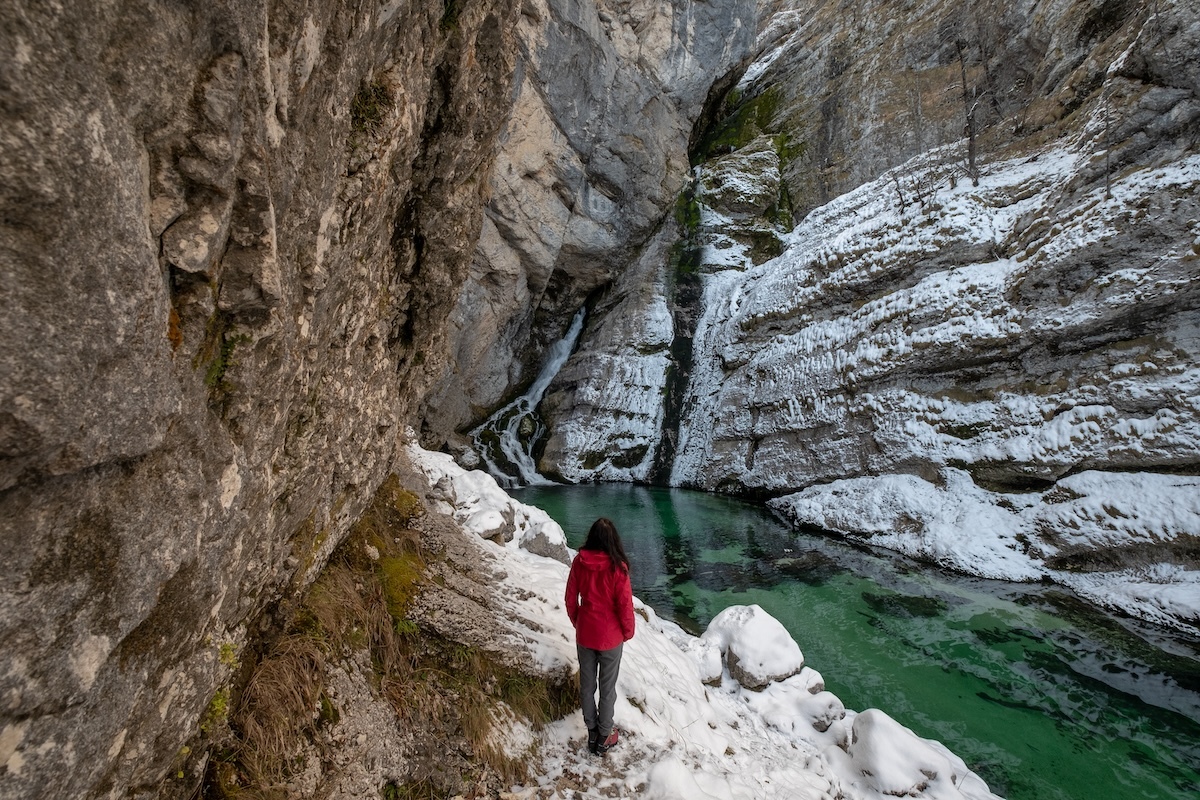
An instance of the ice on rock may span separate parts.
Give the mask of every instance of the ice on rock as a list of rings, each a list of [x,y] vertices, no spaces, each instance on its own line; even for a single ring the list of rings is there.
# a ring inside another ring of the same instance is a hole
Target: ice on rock
[[[727,667],[732,677],[741,685],[750,689],[761,689],[774,681],[782,681],[800,672],[804,665],[802,651],[783,625],[756,604],[747,606],[731,606],[718,614],[710,623],[702,638],[716,645],[725,655]]]

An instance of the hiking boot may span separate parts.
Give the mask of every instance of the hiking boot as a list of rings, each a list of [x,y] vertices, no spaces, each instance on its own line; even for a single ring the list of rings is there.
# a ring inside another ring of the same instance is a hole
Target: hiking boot
[[[587,746],[589,751],[595,753],[595,749],[599,740],[599,732],[598,728],[589,728],[588,733]]]
[[[619,737],[618,731],[615,727],[608,736],[602,742],[598,741],[592,749],[592,752],[597,755],[603,755],[618,743]]]

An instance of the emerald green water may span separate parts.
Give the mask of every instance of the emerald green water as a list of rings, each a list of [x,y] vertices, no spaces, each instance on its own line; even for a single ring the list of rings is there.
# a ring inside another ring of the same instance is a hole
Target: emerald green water
[[[782,622],[801,646],[808,664],[822,673],[828,686],[851,709],[881,708],[922,736],[942,741],[986,780],[993,792],[1014,800],[1129,800],[1200,798],[1200,643],[1097,612],[1061,588],[980,580],[940,572],[887,553],[871,551],[826,538],[795,533],[758,507],[702,493],[619,485],[529,488],[515,493],[520,500],[543,508],[562,525],[576,548],[597,515],[615,520],[630,556],[635,593],[662,615],[699,634],[715,614],[729,605],[757,603]]]

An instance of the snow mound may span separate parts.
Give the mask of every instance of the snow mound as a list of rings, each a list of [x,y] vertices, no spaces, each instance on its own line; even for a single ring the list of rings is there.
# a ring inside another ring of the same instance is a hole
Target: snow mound
[[[783,625],[757,605],[727,607],[712,620],[702,638],[716,645],[726,657],[726,664],[733,678],[741,685],[750,689],[763,689],[771,682],[781,681],[799,673],[804,665],[803,653]]]
[[[868,798],[905,797],[949,798],[962,797],[964,791],[986,790],[983,782],[966,768],[964,763],[938,743],[923,739],[878,709],[869,709],[856,716],[852,729],[851,740],[846,752],[838,756],[848,761],[855,776],[852,782]]]
[[[439,510],[450,515],[466,529],[482,538],[508,544],[568,564],[570,559],[563,530],[550,516],[540,509],[517,502],[502,489],[491,475],[479,470],[464,470],[447,454],[430,452],[410,445],[408,453],[413,463],[421,469],[430,483],[434,496],[443,505]]]

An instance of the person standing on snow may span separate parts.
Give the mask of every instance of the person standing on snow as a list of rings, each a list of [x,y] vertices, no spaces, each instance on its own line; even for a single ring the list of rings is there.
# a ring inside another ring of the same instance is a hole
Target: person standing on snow
[[[588,748],[593,754],[602,755],[618,742],[618,731],[613,725],[616,685],[624,643],[633,637],[635,629],[628,559],[614,523],[606,518],[599,518],[592,524],[585,542],[572,563],[566,586],[565,602],[568,615],[576,630],[577,650],[580,667],[580,690],[583,715],[588,731]],[[596,702],[597,685],[599,689],[599,707]]]

